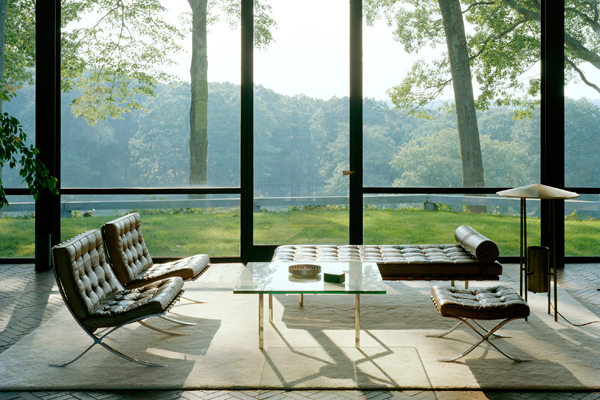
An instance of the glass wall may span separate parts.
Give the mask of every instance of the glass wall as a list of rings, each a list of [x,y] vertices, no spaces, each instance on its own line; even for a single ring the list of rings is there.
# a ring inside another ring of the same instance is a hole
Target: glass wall
[[[364,42],[364,97],[363,106],[364,186],[382,188],[414,188],[424,188],[423,195],[398,195],[399,203],[377,204],[365,197],[365,243],[454,243],[453,229],[438,230],[445,220],[452,226],[470,223],[489,227],[487,235],[495,240],[504,240],[493,226],[499,215],[507,217],[517,244],[505,246],[503,256],[518,255],[518,227],[519,203],[514,207],[501,206],[493,191],[479,199],[466,191],[462,196],[444,196],[438,189],[427,193],[426,188],[448,188],[471,187],[510,188],[540,182],[540,111],[539,107],[540,21],[523,22],[519,12],[506,5],[481,3],[474,7],[442,8],[436,3],[406,1],[388,5],[365,3]],[[398,226],[412,226],[410,219],[419,217],[431,219],[431,229],[391,229],[384,235],[377,220],[398,219]],[[447,39],[462,44],[464,52],[448,53]],[[462,21],[465,27],[451,30],[453,36],[448,38],[444,25],[458,25]],[[539,240],[539,215],[533,226]],[[408,199],[423,196],[414,207]],[[440,197],[440,201],[427,200],[430,196]],[[423,212],[425,208],[439,213]],[[409,216],[409,208],[416,212]],[[450,63],[458,67],[451,70]]]
[[[276,29],[270,28],[272,39],[262,42],[256,40],[254,72],[255,76],[254,109],[254,240],[255,244],[312,243],[348,243],[348,177],[342,172],[349,169],[349,9],[347,0],[310,0],[299,2],[274,0],[268,2]],[[254,32],[260,32],[267,28],[259,23]]]
[[[600,96],[600,72],[597,64],[592,61],[600,54],[600,38],[596,35],[594,16],[599,12],[597,4],[578,0],[565,1],[565,137],[565,186],[578,192],[577,188],[584,188],[587,193],[572,201],[565,201],[565,256],[596,256],[600,253],[597,244],[600,231],[600,176],[598,172],[600,168]]]
[[[114,210],[136,210],[136,201],[189,200],[203,200],[219,197],[241,201],[240,160],[242,151],[254,151],[253,201],[243,202],[239,226],[253,221],[254,242],[244,244],[251,254],[253,244],[348,242],[348,147],[357,137],[349,138],[349,3],[342,0],[291,2],[276,0],[254,3],[254,30],[253,98],[240,99],[240,2],[215,2],[206,10],[162,0],[133,0],[124,3],[131,8],[63,4],[61,108],[61,199],[68,202],[110,201],[122,199],[133,203]],[[515,218],[512,208],[497,205],[496,190],[540,182],[540,21],[543,16],[537,3],[461,3],[456,10],[445,9],[450,3],[409,0],[402,2],[362,2],[364,19],[363,50],[363,137],[365,242],[394,242],[410,239],[391,231],[384,237],[376,233],[378,222],[369,212],[416,209],[420,212],[455,213],[456,221],[479,217],[483,226],[498,216]],[[595,172],[597,98],[596,67],[588,61],[596,58],[600,43],[590,24],[596,14],[595,3],[572,0],[565,2],[566,37],[565,186],[584,194],[578,200],[565,202],[566,255],[595,255],[594,247],[586,245],[594,238],[600,191]],[[20,119],[24,129],[33,139],[35,101],[33,83],[33,26],[30,13],[11,14],[11,1],[7,18],[5,88],[12,99],[1,106]],[[464,66],[451,72],[443,22],[463,20],[464,44],[467,52],[453,58]],[[240,149],[240,119],[252,100],[254,113],[254,149]],[[16,171],[3,168],[3,183],[9,190],[24,187]],[[389,203],[373,197],[427,195],[427,201]],[[467,118],[477,123],[467,130],[461,125],[471,100],[475,106]],[[415,241],[439,242],[435,235],[420,232]],[[536,226],[537,209],[532,205],[530,228]],[[468,72],[471,79],[457,79]],[[470,80],[473,93],[465,89]],[[64,220],[79,218],[71,213]]]
[[[63,38],[61,117],[61,186],[69,189],[69,195],[62,197],[61,233],[64,240],[86,229],[97,228],[103,223],[125,213],[138,210],[146,227],[149,248],[153,257],[181,257],[205,251],[214,257],[240,257],[239,192],[225,195],[210,194],[210,189],[200,193],[188,192],[177,194],[177,188],[240,188],[240,4],[219,3],[213,7],[204,2],[175,2],[163,0],[132,0],[119,7],[106,3],[71,9],[78,5],[63,4]],[[154,190],[152,195],[125,195],[128,188]],[[86,196],[76,190],[92,187],[94,196]],[[108,188],[117,188],[111,196],[102,194]],[[163,188],[171,189],[168,196]]]
[[[133,0],[127,10],[109,5],[78,12],[79,20],[64,20],[62,120],[62,186],[72,188],[147,187],[239,187],[240,49],[239,8],[211,8],[207,20],[201,20],[201,15],[207,10],[191,9],[187,2],[149,1]],[[64,19],[71,17],[73,13],[63,12]]]

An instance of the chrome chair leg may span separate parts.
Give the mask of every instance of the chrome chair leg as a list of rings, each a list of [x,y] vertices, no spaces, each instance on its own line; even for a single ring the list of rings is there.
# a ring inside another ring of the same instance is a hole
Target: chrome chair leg
[[[62,364],[51,364],[50,367],[65,367],[78,360],[85,354],[93,347],[98,344],[110,351],[114,354],[119,356],[125,359],[145,366],[154,367],[165,367],[169,365],[151,363],[134,358],[123,353],[102,342],[102,340],[106,337],[111,333],[126,325],[121,325],[112,329],[105,333],[100,337],[98,337],[91,333],[86,330],[85,331],[93,340],[95,342],[86,349],[79,355],[70,361]],[[141,323],[144,321],[136,321]],[[180,335],[180,333],[174,333]]]
[[[157,364],[143,361],[124,354],[104,343],[100,343],[103,347],[115,354],[125,359],[145,366],[152,367],[166,367],[169,365],[163,364]]]
[[[177,323],[183,325],[191,326],[195,326],[196,324],[196,323],[180,321],[171,317],[165,316],[159,316],[159,318],[172,322]]]
[[[147,323],[146,321],[141,320],[136,322],[151,329],[156,331],[173,335],[182,336],[187,336],[187,334],[185,333],[183,333],[171,331],[156,327]]]
[[[184,299],[197,304],[203,304],[207,302],[197,300],[186,296],[181,296],[181,299]]]
[[[65,367],[70,364],[76,361],[84,355],[94,346],[101,342],[96,338],[94,336],[94,343],[91,345],[79,355],[75,358],[68,362],[61,364],[51,364],[48,366],[53,367]]]

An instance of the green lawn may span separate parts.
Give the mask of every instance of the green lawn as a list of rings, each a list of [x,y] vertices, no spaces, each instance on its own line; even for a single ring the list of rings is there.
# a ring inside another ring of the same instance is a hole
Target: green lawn
[[[518,256],[519,240],[519,217],[513,216],[472,214],[448,211],[405,210],[365,210],[364,215],[364,244],[435,244],[454,243],[454,230],[461,225],[469,225],[494,241],[499,245],[501,255]],[[240,215],[238,210],[228,212],[176,214],[142,214],[144,236],[152,256],[184,256],[200,253],[206,253],[212,256],[239,256],[240,230]],[[301,210],[297,211],[255,213],[255,244],[343,244],[348,242],[348,210]],[[0,219],[0,257],[34,257],[34,219]],[[566,220],[565,224],[566,238],[566,255],[589,256],[600,255],[600,220]],[[86,230],[95,229],[115,217],[91,217],[87,218],[66,218],[62,220],[62,241]],[[540,220],[536,218],[528,218],[528,245],[539,245]]]

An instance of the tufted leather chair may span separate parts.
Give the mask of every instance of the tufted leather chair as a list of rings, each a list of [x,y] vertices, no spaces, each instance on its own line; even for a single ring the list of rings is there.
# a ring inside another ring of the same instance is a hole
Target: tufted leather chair
[[[88,335],[94,339],[94,343],[78,357],[67,363],[58,366],[65,366],[76,360],[88,351],[93,345],[99,344],[121,357],[146,365],[157,366],[157,364],[141,362],[114,350],[101,341],[108,334],[122,326],[136,321],[157,330],[141,320],[153,316],[165,315],[183,293],[183,280],[178,277],[169,278],[127,291],[116,277],[106,260],[102,236],[98,229],[82,233],[52,248],[53,267],[59,289],[67,307],[75,319]],[[98,328],[114,327],[100,338],[93,334]],[[160,330],[166,333],[181,334],[174,332]]]
[[[195,279],[205,271],[210,265],[210,257],[205,254],[200,254],[167,263],[155,264],[150,255],[142,234],[140,217],[138,213],[131,213],[102,225],[102,231],[108,252],[109,260],[120,282],[127,288],[135,288],[164,278],[178,276],[185,280]]]

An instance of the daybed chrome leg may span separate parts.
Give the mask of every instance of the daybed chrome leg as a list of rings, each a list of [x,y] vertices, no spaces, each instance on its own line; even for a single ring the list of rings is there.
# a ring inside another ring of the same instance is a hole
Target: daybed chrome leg
[[[165,320],[183,325],[191,326],[195,326],[196,324],[196,323],[180,321],[171,317],[165,316],[161,316],[158,318],[161,318]]]
[[[445,317],[460,320],[459,324],[463,323],[470,327],[474,331],[482,338],[467,350],[461,354],[457,356],[447,359],[440,359],[437,361],[444,362],[449,362],[454,361],[461,358],[465,356],[485,341],[491,345],[502,354],[508,358],[514,361],[519,362],[528,362],[532,360],[519,359],[508,354],[500,349],[493,343],[489,339],[489,337],[495,334],[493,333],[499,329],[507,323],[515,319],[520,319],[518,318],[508,318],[504,320],[497,325],[489,331],[483,328],[486,332],[485,336],[480,332],[472,325],[468,323],[467,319],[459,317]],[[473,322],[480,326],[476,321]],[[452,330],[456,329],[456,325]]]
[[[176,332],[167,330],[153,326],[142,320],[141,320],[136,322],[140,323],[140,324],[149,328],[156,331],[173,335],[184,336],[188,335],[185,333]]]

